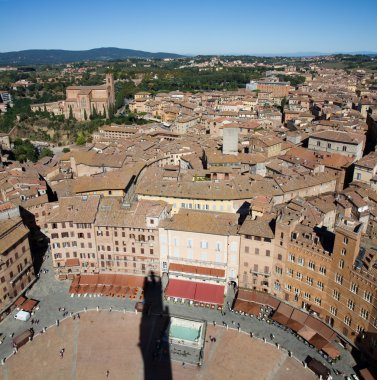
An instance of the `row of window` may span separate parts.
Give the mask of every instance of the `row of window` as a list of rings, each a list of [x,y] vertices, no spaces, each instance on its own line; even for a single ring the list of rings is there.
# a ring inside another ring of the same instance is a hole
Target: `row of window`
[[[316,270],[316,264],[312,261],[309,260],[308,263],[307,267],[311,270],[314,271]],[[296,258],[294,254],[289,253],[288,256],[288,261],[294,263],[296,263]],[[320,274],[325,275],[326,275],[327,270],[325,266],[319,266],[318,270]],[[297,260],[297,264],[301,266],[305,266],[305,259],[301,257],[298,257]]]
[[[264,237],[264,238],[257,236],[245,235],[245,239],[259,241],[270,242],[273,241],[269,238]]]
[[[205,240],[201,240],[199,245],[201,249],[209,249],[209,242]],[[237,252],[238,246],[237,242],[231,242],[230,247],[230,251],[233,252]],[[220,242],[216,242],[214,246],[215,251],[221,251],[222,249],[222,243]],[[192,239],[188,239],[186,242],[186,247],[189,248],[193,248],[194,243]],[[173,246],[177,248],[180,244],[180,242],[178,238],[173,238]],[[166,238],[167,237],[163,236],[161,238],[161,242],[162,244],[166,244]]]
[[[260,273],[259,270],[259,266],[258,264],[254,264],[253,266],[253,270],[250,270],[250,274],[251,273],[255,272]],[[262,273],[269,274],[270,272],[270,267],[268,266],[264,266],[264,272]],[[247,267],[248,267],[249,262],[248,264],[248,262],[244,262],[244,266]]]
[[[347,150],[347,146],[345,145],[342,146],[342,151],[346,152]],[[327,143],[327,148],[330,149],[332,148],[332,144],[331,143]],[[317,139],[317,146],[321,147],[319,146],[321,146],[321,141],[318,141]],[[326,146],[326,143],[324,143],[324,146]],[[338,151],[338,146],[337,149]]]
[[[359,313],[360,317],[366,320],[368,320],[369,316],[369,312],[367,309],[363,308],[361,308]],[[331,305],[329,309],[330,313],[335,316],[337,315],[337,309],[335,306]],[[351,323],[351,318],[347,316],[344,319],[345,325],[346,323],[349,327]]]
[[[79,228],[83,229],[92,228],[92,224],[82,223],[78,223],[74,224],[73,222],[64,222],[60,223],[52,223],[52,229],[56,229],[60,227],[64,229],[66,226],[67,225],[71,228],[73,228],[75,225],[75,228]]]
[[[255,255],[259,255],[260,254],[260,250],[259,248],[255,248],[254,253]],[[271,255],[271,254],[270,250],[265,250],[265,256],[270,257]],[[250,253],[250,247],[246,246],[245,247],[245,253]]]

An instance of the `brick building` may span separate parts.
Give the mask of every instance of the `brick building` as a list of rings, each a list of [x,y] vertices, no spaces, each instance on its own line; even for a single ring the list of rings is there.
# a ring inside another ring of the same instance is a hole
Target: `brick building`
[[[29,230],[25,227],[20,216],[8,217],[2,214],[0,222],[0,280],[1,284],[0,293],[0,319],[3,319],[11,310],[18,297],[27,289],[31,286],[35,279],[33,264],[29,243]]]

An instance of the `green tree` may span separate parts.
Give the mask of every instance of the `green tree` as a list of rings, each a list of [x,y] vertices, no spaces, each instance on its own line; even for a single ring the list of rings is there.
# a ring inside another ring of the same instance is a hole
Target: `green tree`
[[[86,139],[84,135],[81,133],[80,132],[76,139],[76,144],[79,145],[84,145],[86,143]]]
[[[70,152],[70,148],[66,147],[64,148],[63,148],[62,152],[65,153],[66,153]]]
[[[73,120],[74,119],[72,107],[70,104],[69,109],[69,120]]]
[[[35,162],[36,162],[38,158],[38,154],[36,149],[32,143],[31,144],[30,140],[26,140],[16,139],[14,143],[13,153],[16,160],[21,162],[25,162],[29,160]]]
[[[48,148],[43,148],[40,153],[39,158],[40,159],[47,156],[49,157],[53,157],[54,155],[53,151]]]
[[[90,117],[91,120],[95,120],[98,119],[98,114],[97,110],[94,106],[93,104],[92,111]]]

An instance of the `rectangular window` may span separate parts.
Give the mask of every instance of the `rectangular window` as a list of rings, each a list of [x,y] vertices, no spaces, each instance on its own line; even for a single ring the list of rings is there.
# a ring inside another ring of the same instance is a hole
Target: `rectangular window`
[[[358,290],[358,285],[354,283],[351,283],[350,287],[350,291],[356,294],[357,294]]]
[[[269,257],[270,257],[270,250],[266,250],[266,256]]]
[[[291,262],[295,262],[295,256],[291,254],[288,254],[288,261]]]
[[[344,318],[344,322],[347,326],[351,326],[351,318],[349,316],[345,316]]]
[[[348,308],[353,311],[355,306],[354,301],[350,299],[348,299],[347,304]]]
[[[190,240],[187,240],[187,248],[192,248],[193,243],[192,239],[188,239]]]
[[[367,320],[369,316],[369,314],[368,310],[367,310],[363,308],[361,308],[360,311],[360,315],[363,319]]]
[[[337,315],[337,308],[333,306],[330,306],[330,313],[335,316]]]
[[[208,242],[206,241],[201,241],[200,246],[202,249],[208,249]]]
[[[322,275],[326,275],[326,267],[322,266],[320,266],[319,271],[320,274]]]
[[[343,276],[341,276],[341,275],[337,273],[335,277],[335,282],[341,285],[343,281]]]
[[[255,248],[255,255],[259,255],[259,248]]]
[[[249,247],[247,246],[245,246],[245,253],[249,253]]]
[[[306,292],[305,291],[303,297],[308,300],[312,299],[311,298],[311,297],[310,293]]]
[[[297,261],[298,265],[303,266],[304,266],[305,261],[302,257],[298,257]]]
[[[340,293],[335,289],[334,288],[332,295],[332,296],[335,300],[339,301],[340,297]]]
[[[372,301],[372,293],[368,291],[364,291],[364,295],[363,296],[364,300],[365,300],[371,303]]]

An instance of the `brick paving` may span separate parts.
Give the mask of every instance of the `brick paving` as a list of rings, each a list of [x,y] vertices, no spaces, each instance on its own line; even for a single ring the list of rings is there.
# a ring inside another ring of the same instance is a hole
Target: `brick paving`
[[[4,341],[0,346],[0,359],[7,358],[13,351],[9,334],[13,333],[16,335],[30,327],[34,328],[37,333],[44,327],[54,326],[56,319],[63,320],[63,312],[57,309],[64,306],[66,312],[74,314],[78,312],[83,313],[85,309],[96,310],[97,305],[102,312],[107,311],[111,308],[122,312],[134,310],[134,302],[128,299],[105,297],[71,297],[68,292],[69,282],[60,282],[55,280],[52,272],[50,260],[46,260],[43,267],[48,269],[48,273],[42,273],[39,280],[27,294],[28,297],[40,300],[40,308],[33,317],[40,320],[37,326],[33,326],[30,322],[21,322],[13,318],[14,312],[0,323],[0,332],[5,337]],[[214,320],[220,326],[224,321],[231,328],[235,329],[239,322],[242,331],[249,333],[252,332],[255,337],[260,339],[265,338],[269,341],[270,333],[274,334],[275,338],[273,343],[279,343],[281,347],[292,352],[298,360],[303,361],[308,354],[320,360],[329,368],[333,367],[344,373],[349,375],[354,372],[352,368],[356,363],[350,353],[338,347],[342,354],[340,360],[332,366],[323,359],[316,350],[301,342],[293,335],[277,327],[250,317],[242,316],[227,311],[225,316],[221,316],[220,312],[204,308],[198,308],[184,304],[175,304],[171,302],[164,303],[170,314],[207,320],[210,326]],[[64,378],[80,378],[83,366],[75,367],[73,360],[69,373],[64,372]],[[85,352],[79,344],[75,356],[76,360],[81,359]],[[7,374],[7,366],[3,366],[2,375],[4,379],[12,379],[11,374]],[[285,378],[285,372],[277,371],[274,378]],[[74,322],[68,313],[67,325]],[[237,348],[234,353],[241,356],[241,350]],[[112,343],[105,338],[103,344],[107,345]],[[176,373],[174,378],[183,378],[180,373]],[[331,374],[335,379],[344,377]],[[21,355],[21,351],[27,347],[23,347],[17,355]],[[85,331],[80,328],[80,335]],[[56,370],[59,375],[59,365]],[[289,370],[294,371],[294,366]],[[119,316],[123,314],[113,313]],[[138,334],[139,329],[135,329]],[[110,350],[113,354],[117,353]],[[227,300],[231,299],[230,295]]]
[[[103,311],[99,312],[93,311],[82,314],[80,320],[68,318],[57,327],[53,327],[24,346],[1,367],[0,379],[28,379],[32,380],[43,379],[104,379],[109,369],[109,379],[144,379],[144,365],[139,346],[139,328],[142,316],[129,313]],[[207,335],[217,336],[217,343],[212,343],[207,339],[204,362],[201,368],[195,366],[173,362],[171,368],[173,379],[269,379],[287,380],[295,376],[301,379],[315,379],[314,374],[293,358],[288,357],[287,353],[244,334],[217,326],[209,326]],[[59,350],[65,349],[64,356],[60,359]]]

